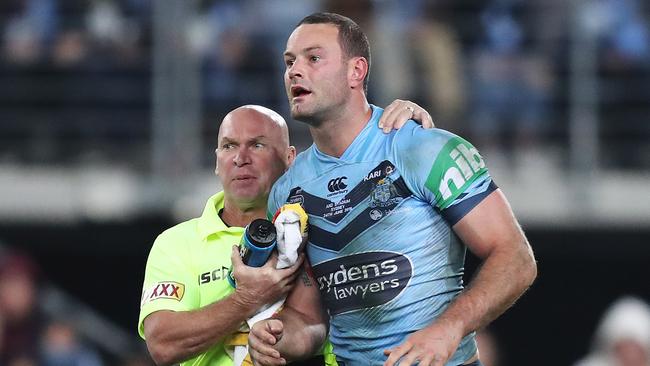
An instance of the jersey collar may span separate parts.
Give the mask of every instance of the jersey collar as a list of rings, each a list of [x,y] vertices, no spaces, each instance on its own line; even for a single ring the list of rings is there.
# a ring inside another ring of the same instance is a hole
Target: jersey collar
[[[206,239],[211,235],[221,232],[240,232],[244,229],[240,227],[227,227],[221,219],[218,213],[224,206],[224,192],[220,191],[208,199],[207,203],[201,216],[198,220],[198,231],[201,238]]]
[[[377,125],[380,117],[383,112],[383,109],[371,104],[372,114],[366,125],[359,133],[343,153],[340,158],[333,157],[322,152],[317,148],[316,144],[312,144],[313,150],[319,160],[329,161],[330,160],[340,160],[344,161],[353,160],[352,158],[356,157],[367,148],[366,143],[367,137],[373,132],[373,128],[378,129]]]

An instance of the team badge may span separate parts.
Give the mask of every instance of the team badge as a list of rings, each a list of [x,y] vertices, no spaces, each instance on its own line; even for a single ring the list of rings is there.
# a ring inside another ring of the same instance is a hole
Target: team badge
[[[370,202],[369,206],[372,208],[377,207],[387,207],[399,203],[403,198],[399,196],[396,188],[390,178],[386,177],[386,178],[379,180],[372,190],[370,197]]]

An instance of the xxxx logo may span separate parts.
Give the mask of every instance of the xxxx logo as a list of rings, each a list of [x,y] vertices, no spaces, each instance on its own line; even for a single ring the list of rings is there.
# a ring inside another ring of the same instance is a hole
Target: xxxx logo
[[[171,299],[179,301],[183,298],[185,285],[177,282],[159,282],[151,287],[143,293],[141,304],[147,303],[156,299],[164,298]]]

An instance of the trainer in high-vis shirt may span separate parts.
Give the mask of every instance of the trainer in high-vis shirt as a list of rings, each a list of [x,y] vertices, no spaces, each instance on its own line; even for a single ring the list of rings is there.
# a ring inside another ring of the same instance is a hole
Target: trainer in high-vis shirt
[[[227,276],[231,263],[230,257],[233,244],[238,244],[243,233],[243,227],[227,227],[218,215],[219,210],[223,208],[223,192],[219,192],[209,199],[201,216],[179,224],[161,233],[154,243],[148,258],[145,273],[138,328],[140,336],[144,338],[144,319],[150,314],[158,310],[188,311],[200,308],[225,298],[234,291],[227,280]],[[232,366],[232,360],[224,349],[223,342],[219,342],[205,352],[180,364],[197,366],[201,365]]]

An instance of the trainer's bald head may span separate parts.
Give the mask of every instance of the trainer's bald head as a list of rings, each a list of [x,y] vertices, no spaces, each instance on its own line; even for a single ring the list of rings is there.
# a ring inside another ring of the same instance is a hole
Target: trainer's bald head
[[[219,128],[218,141],[221,141],[225,130],[234,124],[245,123],[251,123],[268,124],[270,128],[266,129],[274,135],[267,137],[274,138],[279,138],[278,142],[284,147],[289,147],[289,133],[287,124],[284,118],[276,112],[268,108],[258,105],[245,105],[237,108],[228,113],[224,118]]]

